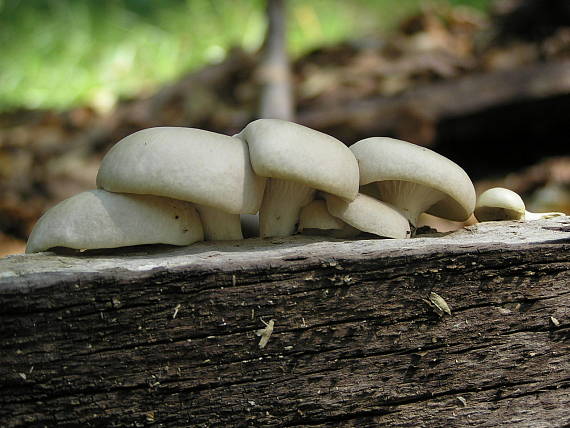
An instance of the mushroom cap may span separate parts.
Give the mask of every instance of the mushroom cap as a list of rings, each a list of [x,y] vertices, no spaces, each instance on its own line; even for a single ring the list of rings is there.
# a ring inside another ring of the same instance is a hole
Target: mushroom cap
[[[192,205],[184,201],[152,196],[115,194],[100,189],[81,193],[63,201],[48,210],[36,223],[29,238],[26,249],[27,253],[39,252],[56,247],[64,247],[76,249],[89,249],[112,248],[156,243],[178,245],[187,245],[204,239],[200,218]]]
[[[341,199],[333,195],[325,194],[326,202],[328,210],[332,215],[339,218],[350,225],[361,231],[375,234],[379,236],[393,238],[407,238],[411,237],[410,225],[406,217],[396,208],[391,205],[378,200],[366,195],[359,193],[354,201],[348,202]]]
[[[475,209],[475,216],[480,221],[507,220],[517,220],[524,219],[526,211],[524,202],[520,196],[515,192],[505,188],[498,187],[487,190],[480,195],[477,201]]]
[[[293,181],[304,184],[309,187],[327,192],[348,200],[353,200],[358,192],[359,173],[358,164],[353,154],[343,143],[331,136],[295,123],[276,119],[260,119],[248,124],[237,136],[245,140],[249,147],[251,162],[255,173],[261,176]]]
[[[338,218],[331,215],[328,211],[325,200],[314,200],[301,210],[299,221],[299,226],[298,231],[305,234],[329,236],[337,238],[352,238],[360,234],[359,230],[344,222]]]
[[[265,185],[265,179],[255,175],[251,167],[247,145],[237,138],[198,129],[174,127],[159,127],[141,130],[124,138],[112,147],[103,159],[97,178],[97,187],[113,192],[154,195],[178,199],[216,208],[229,213],[255,213],[259,210]]]
[[[360,174],[360,185],[365,185],[369,183],[388,180],[406,181],[422,185],[440,191],[446,195],[444,199],[433,205],[427,212],[436,216],[457,221],[464,221],[471,215],[475,206],[476,196],[472,182],[464,170],[455,163],[441,155],[431,150],[408,142],[386,137],[371,137],[357,142],[350,148],[359,162]]]
[[[346,223],[330,214],[327,209],[326,202],[322,200],[315,200],[302,208],[299,219],[299,231],[301,232],[305,229],[312,229],[335,230],[342,229],[346,224]]]

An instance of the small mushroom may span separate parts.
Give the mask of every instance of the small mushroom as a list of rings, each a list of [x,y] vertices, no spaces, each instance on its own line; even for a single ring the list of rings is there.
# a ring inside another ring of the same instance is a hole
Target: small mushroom
[[[358,235],[360,231],[341,220],[331,215],[327,209],[326,202],[322,200],[315,200],[301,209],[298,231],[303,234],[310,235],[330,236],[336,238],[350,238]]]
[[[558,212],[534,213],[527,211],[524,203],[521,197],[513,191],[505,188],[496,187],[487,190],[480,195],[477,201],[475,209],[475,216],[480,222],[489,221],[512,220],[517,220],[521,221],[542,219],[565,215],[564,213]]]
[[[357,229],[361,231],[389,238],[409,238],[411,235],[410,225],[406,217],[396,208],[389,204],[363,194],[358,194],[356,198],[351,202],[347,202],[333,195],[325,194],[326,202],[328,210],[332,215],[342,220]]]
[[[291,236],[296,230],[301,208],[314,200],[315,189],[324,191],[352,201],[357,195],[359,175],[357,162],[352,153],[342,142],[328,135],[294,123],[275,119],[259,119],[247,125],[237,136],[248,143],[252,166],[256,174],[268,178],[268,180],[260,210],[260,237]]]
[[[34,227],[27,243],[26,253],[40,252],[55,247],[65,247],[75,249],[98,249],[150,244],[188,245],[203,239],[203,230],[199,216],[191,204],[181,201],[162,197],[111,193],[100,189],[81,193],[63,201],[48,210],[38,221]]]
[[[473,212],[476,197],[472,182],[463,169],[450,160],[426,148],[400,140],[383,137],[373,137],[359,141],[350,147],[358,161],[360,170],[360,185],[364,186],[370,183],[375,183],[380,199],[400,209],[412,225],[416,227],[418,216],[424,212],[453,221],[466,221]],[[360,191],[367,192],[366,187]]]
[[[141,130],[126,137],[113,146],[103,159],[97,178],[98,187],[113,192],[162,196],[194,203],[202,219],[206,240],[242,239],[242,235],[239,214],[244,213],[255,214],[259,209],[265,185],[265,179],[255,175],[251,167],[247,145],[240,139],[198,129],[173,127],[160,127]]]

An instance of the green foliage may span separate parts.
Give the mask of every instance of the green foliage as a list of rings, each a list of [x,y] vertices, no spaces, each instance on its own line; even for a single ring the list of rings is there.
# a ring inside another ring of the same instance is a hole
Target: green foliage
[[[111,104],[119,97],[151,90],[161,83],[175,78],[184,72],[209,62],[221,60],[233,45],[253,51],[260,46],[265,29],[264,0],[0,0],[0,109],[4,110],[21,106],[31,108],[43,107],[60,108],[86,103],[103,106]],[[366,32],[387,29],[397,20],[417,7],[419,0],[355,0],[290,0],[289,7],[291,53],[299,54],[313,47],[361,35]],[[462,0],[484,8],[489,0]]]

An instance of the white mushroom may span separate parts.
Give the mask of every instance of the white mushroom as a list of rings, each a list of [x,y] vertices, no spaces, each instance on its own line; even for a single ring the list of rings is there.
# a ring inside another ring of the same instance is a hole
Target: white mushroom
[[[357,236],[360,231],[341,220],[331,215],[328,211],[325,201],[321,200],[315,200],[303,207],[300,213],[299,227],[298,229],[301,234],[314,235],[329,236],[337,238],[348,238]]]
[[[480,221],[521,220],[534,220],[566,215],[559,212],[537,213],[528,212],[521,197],[515,192],[505,188],[498,187],[489,189],[484,192],[479,196],[475,209],[475,217]]]
[[[328,210],[332,215],[341,219],[345,222],[361,231],[384,237],[393,238],[407,238],[411,237],[410,225],[406,217],[396,208],[388,204],[366,195],[362,194],[358,194],[355,200],[347,202],[333,195],[325,194],[326,202]]]
[[[112,248],[148,244],[188,245],[203,239],[203,230],[199,216],[191,204],[181,201],[162,197],[111,193],[103,190],[94,190],[81,193],[63,201],[51,208],[38,220],[29,238],[26,249],[27,253],[39,252],[56,247],[65,247],[75,249],[91,249]]]
[[[376,183],[380,199],[401,209],[412,225],[416,227],[418,216],[424,212],[455,221],[466,221],[473,212],[476,197],[473,185],[465,171],[452,161],[428,149],[404,141],[382,137],[373,137],[359,141],[350,147],[359,163],[361,187],[370,183]]]
[[[347,200],[354,200],[358,191],[358,165],[351,151],[341,142],[330,136],[312,129],[290,122],[274,119],[260,119],[249,124],[237,136],[248,143],[252,166],[256,174],[269,178],[260,210],[260,237],[279,236],[287,236],[294,233],[298,222],[301,208],[313,200],[316,189],[336,195]]]
[[[126,137],[113,146],[103,159],[97,178],[98,187],[114,192],[155,195],[193,202],[198,210],[203,223],[206,239],[211,240],[234,239],[242,239],[239,213],[255,214],[259,209],[266,180],[255,175],[251,167],[247,145],[240,139],[193,128],[161,127],[142,130]]]

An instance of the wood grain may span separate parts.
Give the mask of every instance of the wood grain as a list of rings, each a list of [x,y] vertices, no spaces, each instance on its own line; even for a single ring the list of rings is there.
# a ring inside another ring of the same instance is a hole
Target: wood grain
[[[183,248],[141,247],[125,250],[11,256],[0,260],[0,426],[211,426],[515,426],[552,427],[570,424],[570,217],[523,223],[490,223],[475,225],[446,236],[426,236],[408,240],[323,241],[302,237],[222,243],[202,243]],[[440,317],[428,303],[430,291],[441,295],[451,308],[451,315]],[[257,331],[273,318],[275,327],[266,347],[260,350]]]

